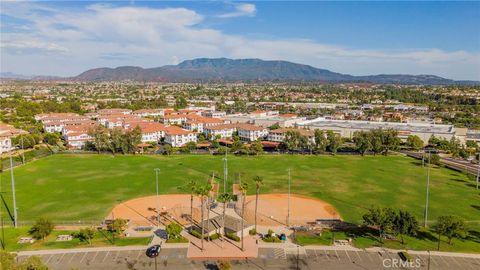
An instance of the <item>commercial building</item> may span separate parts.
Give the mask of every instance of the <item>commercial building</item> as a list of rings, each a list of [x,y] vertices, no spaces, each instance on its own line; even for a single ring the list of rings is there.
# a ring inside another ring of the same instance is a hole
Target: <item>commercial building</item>
[[[408,136],[413,135],[419,136],[426,145],[432,135],[438,138],[449,140],[453,137],[457,138],[461,144],[464,144],[466,140],[467,128],[456,128],[452,125],[444,125],[424,123],[409,123],[387,122],[362,121],[346,120],[328,120],[324,118],[318,118],[316,119],[304,121],[297,124],[298,127],[312,130],[319,129],[327,131],[332,131],[340,135],[345,138],[352,138],[354,133],[357,131],[366,131],[374,129],[394,129],[398,131],[400,139],[406,140]]]

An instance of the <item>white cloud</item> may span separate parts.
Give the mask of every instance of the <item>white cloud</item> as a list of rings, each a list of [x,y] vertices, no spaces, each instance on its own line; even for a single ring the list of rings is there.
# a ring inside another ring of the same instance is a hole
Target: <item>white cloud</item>
[[[256,6],[253,4],[244,3],[242,4],[237,4],[234,6],[235,10],[235,11],[218,15],[218,17],[223,18],[229,18],[245,16],[255,16],[256,12]]]
[[[203,28],[198,25],[206,19],[193,10],[182,8],[153,8],[129,6],[121,7],[102,5],[91,5],[84,9],[62,10],[36,5],[4,8],[2,2],[2,12],[12,16],[31,21],[31,32],[1,33],[1,64],[3,71],[27,74],[75,75],[89,68],[108,66],[133,65],[147,67],[155,67],[193,58],[209,57],[253,58],[284,60],[306,64],[338,72],[360,75],[387,73],[432,74],[457,79],[480,79],[480,53],[461,51],[446,52],[435,48],[402,50],[357,49],[319,43],[311,40],[299,39],[275,40],[271,39],[251,38],[228,34],[213,28]]]

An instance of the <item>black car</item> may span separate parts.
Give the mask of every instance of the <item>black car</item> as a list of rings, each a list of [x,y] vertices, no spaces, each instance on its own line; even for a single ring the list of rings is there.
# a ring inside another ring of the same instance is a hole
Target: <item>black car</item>
[[[159,255],[160,249],[160,245],[154,245],[150,247],[146,250],[146,256],[150,257],[151,258],[157,257]]]

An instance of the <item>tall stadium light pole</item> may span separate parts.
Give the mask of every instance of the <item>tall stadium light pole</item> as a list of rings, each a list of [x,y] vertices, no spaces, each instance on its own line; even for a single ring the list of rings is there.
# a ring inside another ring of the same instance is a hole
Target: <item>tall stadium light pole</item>
[[[429,151],[428,161],[427,176],[426,196],[425,206],[424,221],[424,226],[426,229],[427,225],[428,215],[429,195],[429,186],[430,178],[431,152]]]
[[[228,150],[227,148],[225,152],[225,157],[223,158],[224,164],[224,193],[226,193],[226,189],[228,173],[227,155]]]
[[[22,164],[26,163],[25,162],[24,150],[23,135],[21,135],[21,141],[22,155]]]
[[[0,223],[2,234],[1,245],[3,250],[5,250],[6,249],[5,240],[4,226],[3,219],[3,211],[2,213],[3,207],[3,203],[0,203]],[[0,172],[0,196],[2,196],[2,175]],[[0,158],[0,162],[2,167],[2,172],[3,170],[3,160],[4,159]]]
[[[155,168],[154,171],[155,171],[156,179],[156,190],[157,208],[157,225],[159,228],[160,224],[160,207],[159,192],[159,188],[158,175],[160,171],[160,169],[159,168]]]
[[[477,171],[476,184],[476,188],[478,191],[479,187],[479,183],[480,179],[479,181],[480,175],[480,153],[478,153],[478,160]]]
[[[13,168],[14,170],[13,164],[13,160],[11,154],[10,156],[10,163],[11,179],[13,202],[14,220],[14,227],[17,228],[17,212],[16,201],[16,197],[15,182]]]
[[[290,202],[291,184],[291,170],[289,167],[288,172],[288,198],[287,215],[287,227],[290,227]]]

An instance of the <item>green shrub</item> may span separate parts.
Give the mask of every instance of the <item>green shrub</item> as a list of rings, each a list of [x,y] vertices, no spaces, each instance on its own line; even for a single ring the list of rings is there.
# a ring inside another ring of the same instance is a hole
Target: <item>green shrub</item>
[[[276,243],[280,243],[282,242],[279,237],[275,236],[270,236],[272,235],[268,236],[267,236],[263,238],[264,243],[265,242]]]
[[[240,240],[240,237],[233,233],[228,233],[227,232],[226,237],[237,242],[241,241]]]
[[[179,238],[171,238],[167,240],[166,239],[166,243],[186,243],[190,242],[185,237],[181,236],[177,237]]]
[[[253,235],[252,236],[257,234],[257,232],[255,228],[251,228],[253,229],[249,230],[249,235]]]
[[[215,240],[219,238],[220,236],[221,238],[221,234],[216,233],[212,235],[211,235],[208,237],[210,241],[211,240]]]
[[[198,238],[201,239],[201,233],[200,233],[197,231],[193,229],[194,230],[191,230],[190,234],[193,235],[193,236]]]

